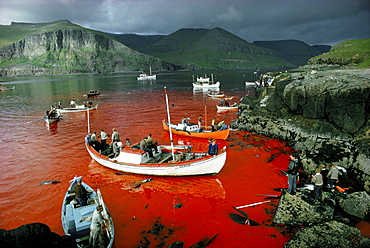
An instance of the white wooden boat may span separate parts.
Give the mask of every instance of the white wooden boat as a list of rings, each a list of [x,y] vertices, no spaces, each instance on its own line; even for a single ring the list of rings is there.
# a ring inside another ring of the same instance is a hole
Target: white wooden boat
[[[61,114],[59,110],[56,110],[55,113],[56,114],[52,116],[48,115],[50,116],[45,116],[44,118],[45,122],[49,124],[54,123],[60,120],[61,116]]]
[[[152,75],[151,66],[150,69],[150,73],[149,75],[144,72],[141,73],[137,78],[137,80],[156,80],[156,75]]]
[[[238,106],[240,106],[236,103],[232,104],[234,105],[224,106],[216,105],[218,111],[225,111],[234,110],[238,110]]]
[[[160,151],[152,150],[154,158],[150,158],[148,152],[141,150],[139,144],[136,144],[122,149],[117,157],[111,159],[97,152],[92,146],[86,145],[86,148],[92,158],[97,162],[102,165],[115,170],[136,174],[162,176],[186,176],[203,175],[216,174],[220,172],[224,165],[226,160],[226,146],[215,156],[207,155],[206,151],[192,152],[192,146],[186,145],[182,146],[178,145],[174,146],[168,145],[161,145],[157,147]]]
[[[259,82],[257,81],[252,82],[250,81],[246,81],[245,84],[247,87],[258,87],[259,86]]]
[[[227,96],[223,93],[212,92],[208,92],[207,95],[212,98],[223,98]]]
[[[75,193],[72,191],[77,182],[76,181],[78,177],[74,177],[69,186],[64,197],[62,207],[62,216],[61,214],[63,230],[65,234],[74,237],[76,241],[78,247],[84,248],[89,246],[90,227],[92,215],[97,206],[100,205],[103,207],[103,211],[101,212],[104,218],[108,220],[105,224],[106,228],[104,230],[105,244],[101,247],[105,247],[109,248],[112,247],[114,239],[114,228],[113,221],[107,208],[103,200],[101,193],[99,189],[95,192],[90,186],[83,182],[82,184],[88,192],[88,204],[85,206],[80,206],[75,198]]]
[[[59,109],[57,110],[61,113],[76,112],[80,112],[90,110],[98,109],[98,104],[95,105],[90,107],[85,107],[85,105],[81,104],[83,105],[76,105],[76,107],[74,108],[65,108]]]

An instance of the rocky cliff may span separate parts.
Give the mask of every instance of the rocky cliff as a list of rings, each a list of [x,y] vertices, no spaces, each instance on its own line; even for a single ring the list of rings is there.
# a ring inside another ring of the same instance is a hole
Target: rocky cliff
[[[286,141],[294,148],[301,151],[301,157],[305,170],[313,173],[320,164],[328,165],[333,163],[347,168],[351,177],[358,181],[361,186],[365,186],[370,179],[370,69],[335,70],[321,71],[302,69],[276,75],[273,87],[258,89],[255,95],[246,96],[241,100],[240,109],[240,116],[237,121],[233,123],[232,127],[254,132]]]
[[[174,65],[168,64],[157,58],[143,54],[129,48],[121,43],[106,35],[81,28],[71,28],[69,29],[63,29],[47,32],[39,32],[35,34],[29,35],[18,41],[0,47],[0,74],[7,76],[51,75],[62,74],[91,73],[105,73],[120,72],[136,70],[146,70],[151,66],[153,70],[164,70],[173,69]]]

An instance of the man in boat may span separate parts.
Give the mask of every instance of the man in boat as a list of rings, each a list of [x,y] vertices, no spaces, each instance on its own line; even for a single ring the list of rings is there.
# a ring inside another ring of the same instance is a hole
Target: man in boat
[[[113,150],[114,156],[115,157],[119,156],[120,152],[123,147],[123,146],[122,142],[113,142],[112,146]]]
[[[71,100],[70,104],[71,108],[75,108],[76,106],[76,102],[73,100]]]
[[[87,190],[85,188],[82,184],[82,178],[80,177],[76,179],[77,184],[74,186],[73,190],[75,193],[76,194],[76,198],[80,205],[80,207],[87,205]]]
[[[147,147],[151,149],[152,148],[154,148],[156,152],[157,150],[158,154],[159,152],[157,148],[157,144],[159,143],[153,141],[152,135],[153,134],[149,133],[147,139]]]
[[[216,140],[215,139],[211,139],[210,142],[210,144],[209,144],[207,153],[210,155],[217,155],[218,151],[218,144],[216,144]]]
[[[149,147],[148,149],[147,143],[147,139],[149,138],[145,137],[144,137],[142,141],[141,139],[140,145],[140,149],[144,151],[148,152],[149,156],[149,157],[153,158],[154,157],[151,149]]]
[[[96,151],[99,151],[101,149],[101,145],[99,141],[98,142],[97,138],[95,130],[93,133],[92,131],[91,140],[92,145]]]
[[[101,145],[101,149],[103,152],[106,148],[106,140],[111,136],[105,132],[104,132],[103,128],[100,132],[100,135],[99,133],[98,138],[100,138]]]
[[[211,122],[212,132],[215,131],[216,131],[217,127],[216,129],[216,117],[214,117]]]
[[[90,228],[89,247],[94,248],[101,247],[105,247],[104,244],[104,240],[103,231],[105,227],[105,223],[104,220],[106,220],[102,215],[101,213],[103,209],[102,205],[98,205],[94,211],[92,217]]]
[[[112,136],[111,134],[112,142],[113,142],[117,141],[116,142],[120,141],[120,135],[116,130],[114,127],[112,130]]]
[[[223,119],[222,121],[218,123],[217,128],[220,129],[221,128],[224,123],[225,125],[225,121]]]
[[[91,138],[92,133],[90,132],[86,135],[85,140],[87,145],[91,146],[92,145]]]
[[[58,109],[62,109],[62,101],[61,99],[58,103],[57,107]]]
[[[225,130],[229,128],[229,126],[224,123],[225,124],[222,124],[221,128],[218,130],[222,131],[220,130]]]

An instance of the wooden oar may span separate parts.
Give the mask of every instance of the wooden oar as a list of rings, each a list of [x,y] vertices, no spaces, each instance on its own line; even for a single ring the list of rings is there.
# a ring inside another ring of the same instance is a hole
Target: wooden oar
[[[26,122],[28,123],[35,122],[33,121],[43,120],[44,118],[43,116],[42,118],[30,121]]]
[[[266,201],[254,203],[242,206],[236,207],[236,209],[238,209],[252,206],[259,205],[265,203],[272,202],[270,200],[268,201]]]

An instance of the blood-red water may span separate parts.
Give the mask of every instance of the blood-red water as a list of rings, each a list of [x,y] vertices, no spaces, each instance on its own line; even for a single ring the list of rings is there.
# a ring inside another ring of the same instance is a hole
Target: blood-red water
[[[184,247],[188,247],[206,238],[216,236],[209,247],[281,247],[290,237],[283,228],[272,225],[273,214],[279,200],[241,209],[248,214],[250,219],[259,222],[259,226],[242,225],[233,221],[229,213],[239,214],[233,207],[265,201],[264,197],[256,194],[279,195],[273,188],[286,188],[286,176],[280,175],[280,170],[286,170],[290,149],[281,141],[242,131],[232,131],[228,141],[218,141],[219,145],[228,145],[227,163],[219,174],[212,176],[178,177],[152,177],[152,181],[133,189],[132,184],[148,178],[148,176],[128,174],[118,176],[115,171],[102,166],[91,159],[84,146],[84,137],[87,132],[87,113],[74,113],[64,114],[63,120],[49,126],[40,119],[44,110],[36,109],[25,104],[20,106],[21,110],[15,114],[6,108],[12,109],[10,104],[17,103],[16,91],[9,99],[10,103],[1,110],[0,145],[2,157],[0,171],[0,229],[12,229],[28,223],[39,222],[47,224],[53,232],[64,235],[61,223],[61,209],[64,193],[74,175],[83,176],[84,182],[95,188],[100,189],[113,218],[116,233],[114,247],[136,247],[150,242],[149,248],[165,243],[165,247],[176,241],[184,241]],[[90,112],[90,129],[98,133],[102,128],[109,133],[115,127],[123,139],[129,137],[132,142],[138,142],[149,133],[161,144],[169,144],[169,134],[163,131],[160,121],[167,116],[163,90],[149,90],[118,92],[113,90],[93,99],[94,103],[99,103],[99,109]],[[216,106],[219,100],[206,99],[202,92],[168,90],[172,122],[179,122],[183,116],[189,116],[194,122],[201,113],[210,125],[211,118],[224,119],[228,125],[238,117],[235,112],[217,113]],[[205,150],[208,144],[207,140],[188,138],[174,135],[174,143],[188,143]],[[65,103],[71,96],[39,96],[46,105],[63,97]],[[234,96],[232,102],[245,95],[244,91],[224,92]],[[40,105],[36,95],[25,100],[31,105],[34,103]],[[47,180],[57,180],[61,183],[39,185]],[[76,101],[83,101],[80,92],[74,96]]]

